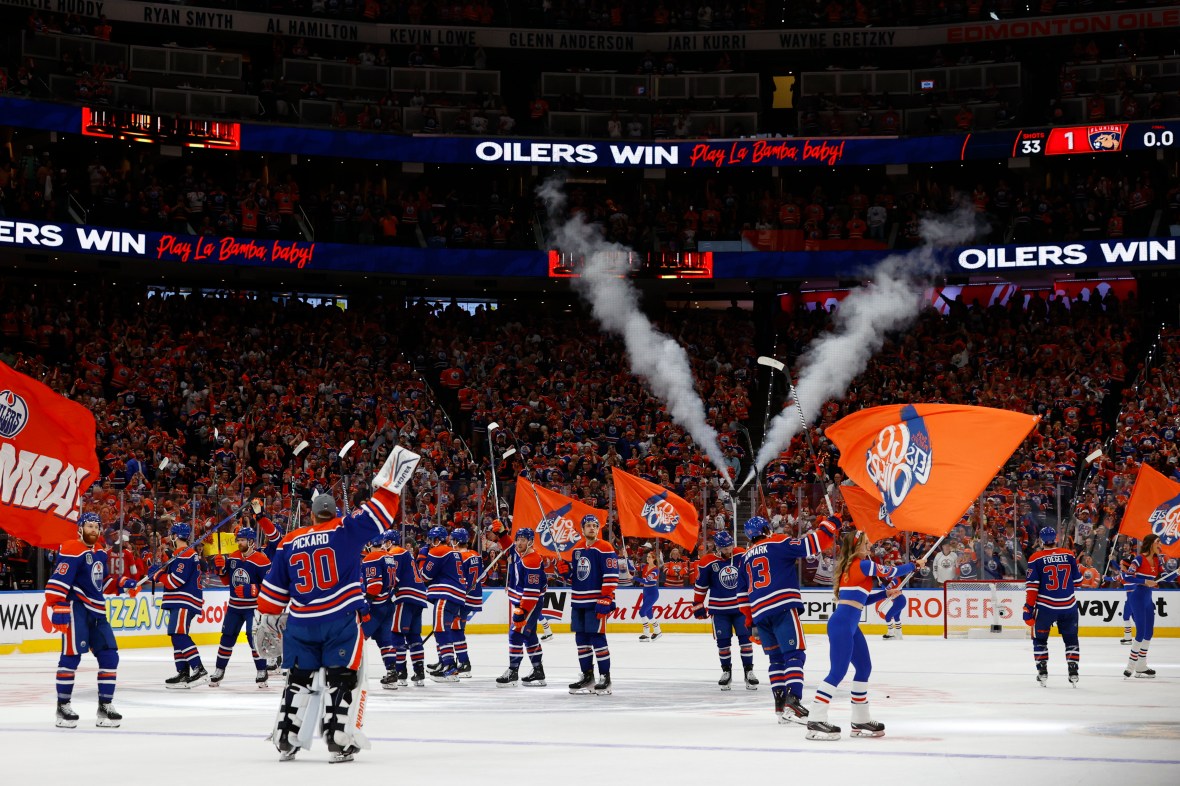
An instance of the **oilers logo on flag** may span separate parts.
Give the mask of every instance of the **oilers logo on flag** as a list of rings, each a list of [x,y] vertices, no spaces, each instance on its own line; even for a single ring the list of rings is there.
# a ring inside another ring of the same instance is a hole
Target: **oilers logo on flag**
[[[727,589],[734,589],[738,586],[739,573],[738,569],[732,565],[727,565],[720,570],[719,579],[722,586]]]
[[[1169,546],[1175,543],[1180,537],[1180,494],[1157,506],[1147,519],[1153,533],[1157,535],[1162,545]]]
[[[668,491],[654,495],[646,500],[641,512],[642,517],[652,531],[665,534],[673,532],[680,523],[680,517],[675,508],[667,499]]]
[[[567,516],[572,508],[572,502],[547,513],[538,525],[536,533],[543,547],[558,554],[563,554],[573,549],[580,538],[580,534],[576,528],[574,522]]]
[[[900,412],[900,422],[883,428],[866,454],[866,468],[870,478],[881,493],[883,502],[878,516],[892,527],[891,514],[903,504],[915,485],[925,485],[930,479],[933,457],[929,432],[923,419],[912,405],[906,405]]]
[[[0,436],[11,439],[15,437],[27,425],[29,418],[28,406],[24,398],[10,390],[0,391]]]
[[[591,571],[591,564],[589,559],[585,556],[578,558],[576,572],[579,580],[584,581],[589,578]]]

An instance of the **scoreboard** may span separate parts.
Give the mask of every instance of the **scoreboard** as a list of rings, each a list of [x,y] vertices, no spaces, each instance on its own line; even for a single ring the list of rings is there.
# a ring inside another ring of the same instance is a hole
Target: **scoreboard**
[[[1020,130],[1004,132],[994,131],[968,135],[961,154],[962,160],[976,160],[1000,157],[1018,158],[1035,156],[1086,155],[1159,149],[1164,150],[1175,149],[1180,135],[1180,120],[1136,123],[1102,123],[1087,125]]]

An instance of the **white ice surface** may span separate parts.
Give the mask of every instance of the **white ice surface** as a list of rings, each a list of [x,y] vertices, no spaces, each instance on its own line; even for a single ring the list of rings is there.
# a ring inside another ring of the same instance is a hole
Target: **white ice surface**
[[[572,636],[560,634],[544,645],[549,687],[501,689],[494,682],[508,664],[505,635],[471,636],[474,679],[385,692],[376,681],[383,671],[371,643],[366,731],[374,745],[353,763],[328,767],[322,740],[291,763],[279,764],[274,748],[266,741],[279,700],[279,689],[257,690],[246,646],[238,645],[222,687],[166,692],[161,681],[172,673],[170,652],[156,649],[123,650],[115,702],[126,718],[120,730],[94,728],[96,662],[86,655],[78,675],[73,705],[82,717],[77,730],[53,728],[55,654],[0,655],[0,784],[108,781],[124,784],[275,783],[320,786],[340,778],[438,784],[610,783],[640,779],[650,783],[711,784],[749,783],[848,784],[971,784],[1175,784],[1180,776],[1180,639],[1156,639],[1149,654],[1156,680],[1123,680],[1128,648],[1109,638],[1083,639],[1080,686],[1067,685],[1060,639],[1052,639],[1049,688],[1037,686],[1028,641],[949,641],[922,636],[891,643],[869,637],[874,666],[870,696],[874,717],[887,726],[883,739],[849,738],[848,680],[836,697],[830,719],[846,732],[838,742],[805,741],[802,726],[776,724],[761,651],[755,657],[760,689],[719,692],[715,646],[707,634],[667,634],[655,643],[640,643],[634,633],[610,635],[615,693],[611,696],[570,696],[565,686],[578,672]],[[804,702],[829,667],[826,636],[811,635]],[[201,654],[211,670],[216,647],[204,646]]]

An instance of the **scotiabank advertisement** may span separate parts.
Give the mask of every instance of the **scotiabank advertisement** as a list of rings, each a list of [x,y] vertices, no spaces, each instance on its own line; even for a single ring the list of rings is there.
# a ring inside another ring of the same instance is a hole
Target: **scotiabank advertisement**
[[[991,590],[987,588],[945,594],[939,589],[907,589],[901,618],[906,634],[954,636],[999,625],[1007,631],[1024,632],[1021,616],[1023,590],[1012,589]],[[46,652],[58,649],[60,637],[50,629],[43,610],[42,592],[0,592],[0,654],[15,652]],[[169,646],[166,614],[160,607],[161,595],[140,594],[137,598],[119,596],[107,597],[107,613],[121,648]],[[1078,592],[1081,633],[1090,636],[1113,636],[1122,634],[1126,594],[1121,590],[1092,590]],[[692,589],[662,588],[653,614],[666,632],[709,632],[710,623],[692,617]],[[468,623],[469,633],[503,634],[508,630],[509,608],[506,594],[500,589],[485,590],[484,607]],[[198,644],[216,644],[229,595],[226,590],[205,590],[205,610],[192,624],[193,637]],[[826,624],[836,605],[830,589],[803,590],[805,631],[814,635],[824,633]],[[1180,590],[1158,590],[1154,592],[1156,612],[1155,636],[1180,637]],[[622,587],[616,594],[617,607],[607,628],[621,632],[640,630],[640,590]],[[568,630],[571,614],[569,589],[557,589],[546,592],[542,609],[557,632]],[[883,632],[886,602],[865,608],[861,618],[866,633]]]

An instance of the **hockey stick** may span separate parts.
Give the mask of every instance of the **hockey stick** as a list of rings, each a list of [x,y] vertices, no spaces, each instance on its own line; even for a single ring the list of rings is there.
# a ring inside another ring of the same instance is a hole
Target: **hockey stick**
[[[291,507],[291,514],[287,520],[288,531],[298,528],[300,506],[295,489],[296,480],[295,461],[300,455],[309,445],[308,440],[303,440],[293,449],[292,461],[290,465],[291,469],[290,489]]]
[[[343,511],[345,515],[349,515],[349,495],[350,491],[349,484],[349,475],[344,470],[344,460],[347,454],[355,444],[355,440],[349,439],[341,448],[338,454],[338,459],[341,463],[342,475],[342,481]]]
[[[247,501],[209,530],[197,540],[189,544],[189,548],[195,548],[206,540],[211,535],[218,531],[229,522],[239,516],[251,503]],[[128,591],[128,594],[134,597],[142,587],[149,580],[149,576],[144,576],[135,586]]]
[[[1094,463],[1104,455],[1101,447],[1084,456],[1084,465],[1077,478],[1070,500],[1070,510],[1073,521],[1073,532],[1068,542],[1075,543],[1080,522],[1077,517],[1078,497],[1081,491],[1087,486],[1094,467]]]
[[[784,374],[798,413],[803,431],[802,436],[816,470],[817,476],[823,484],[825,502],[830,515],[835,516],[834,508],[827,490],[827,473],[822,467],[815,452],[810,435],[810,428],[804,415],[799,397],[798,391],[785,364],[774,358],[767,356],[759,356],[756,361],[761,365],[767,366]]]

